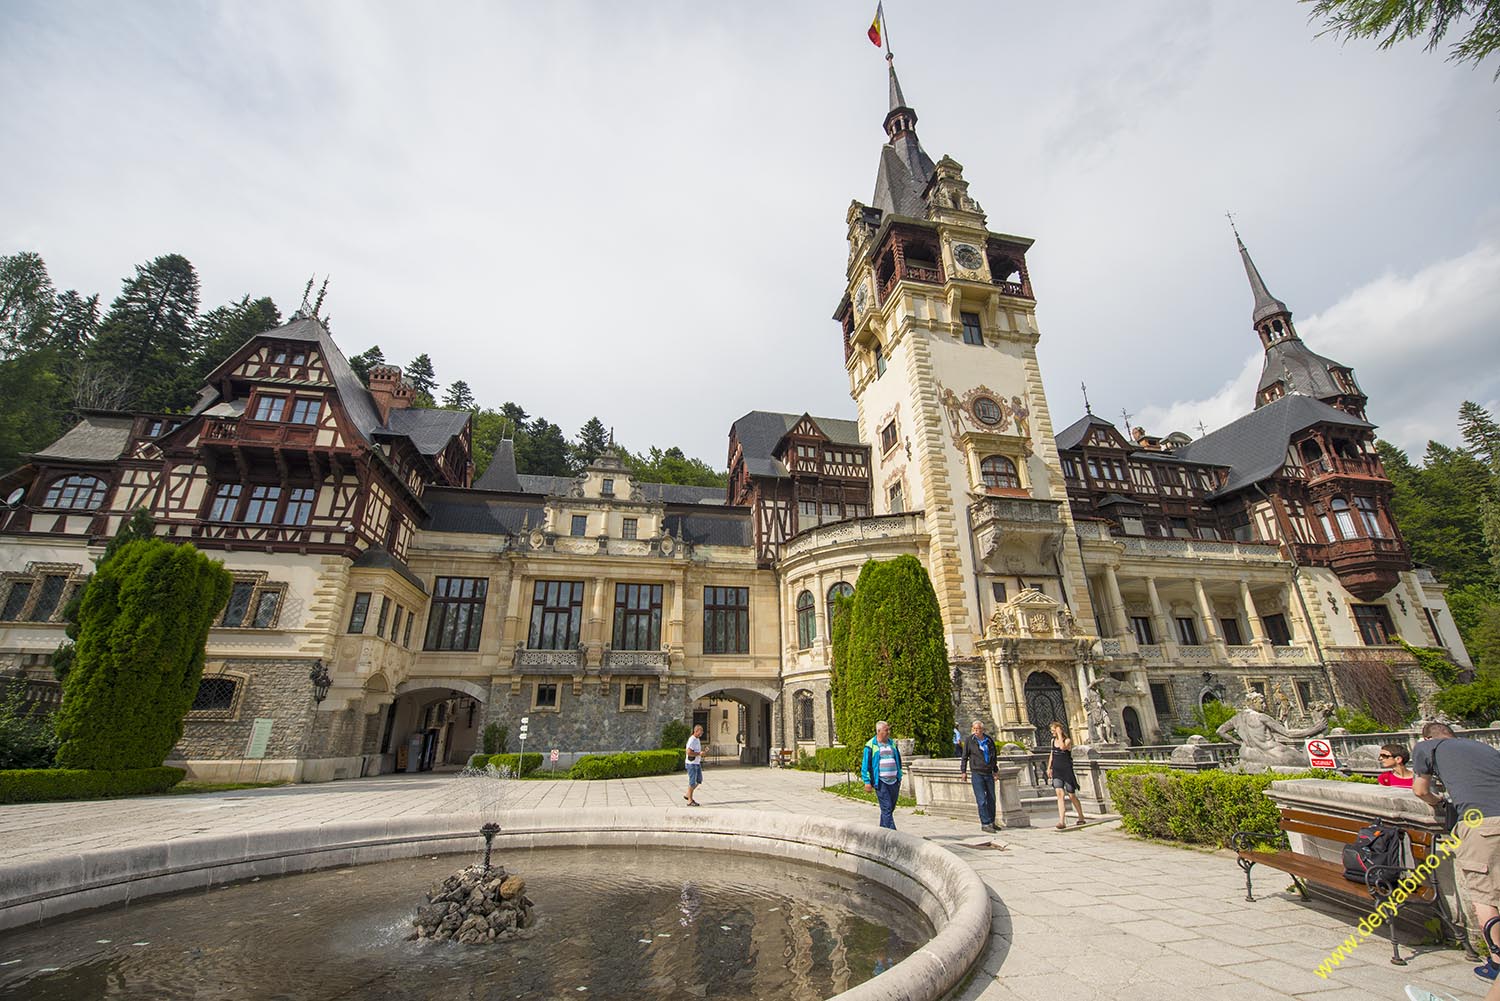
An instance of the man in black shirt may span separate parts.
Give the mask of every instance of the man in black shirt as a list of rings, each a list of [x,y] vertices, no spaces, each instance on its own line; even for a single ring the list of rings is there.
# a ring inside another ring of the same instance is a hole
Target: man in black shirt
[[[969,776],[974,792],[982,830],[990,834],[998,831],[995,821],[996,800],[995,775],[998,748],[992,738],[985,734],[983,722],[974,720],[971,727],[971,734],[964,742],[960,756],[960,772]]]

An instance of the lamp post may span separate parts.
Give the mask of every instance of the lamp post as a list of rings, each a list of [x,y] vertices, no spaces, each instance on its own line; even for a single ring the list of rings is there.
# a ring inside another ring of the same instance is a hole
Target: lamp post
[[[313,698],[316,705],[324,701],[331,686],[331,679],[326,667],[321,659],[317,659],[309,675],[309,679],[313,686]]]

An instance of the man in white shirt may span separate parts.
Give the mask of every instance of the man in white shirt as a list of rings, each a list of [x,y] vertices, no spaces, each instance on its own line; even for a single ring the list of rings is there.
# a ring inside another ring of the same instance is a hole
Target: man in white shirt
[[[702,751],[701,738],[704,732],[702,724],[695,726],[685,746],[685,762],[688,781],[688,790],[684,797],[689,806],[700,806],[694,795],[695,788],[702,784]]]

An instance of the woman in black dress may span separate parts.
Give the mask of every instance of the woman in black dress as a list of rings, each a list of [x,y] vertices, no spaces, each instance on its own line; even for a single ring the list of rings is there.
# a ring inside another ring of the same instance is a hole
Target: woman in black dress
[[[1080,799],[1077,794],[1078,782],[1073,767],[1071,753],[1073,744],[1060,722],[1052,722],[1051,727],[1052,740],[1048,766],[1048,776],[1056,792],[1059,818],[1056,828],[1060,830],[1067,826],[1066,808],[1067,798],[1071,798],[1077,815],[1077,825],[1082,826],[1085,821]]]

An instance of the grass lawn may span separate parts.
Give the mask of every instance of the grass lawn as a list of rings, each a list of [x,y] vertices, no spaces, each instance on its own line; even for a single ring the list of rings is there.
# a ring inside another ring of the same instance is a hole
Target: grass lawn
[[[290,784],[285,782],[208,783],[196,782],[182,782],[166,791],[171,795],[185,795],[277,787]]]
[[[856,780],[823,787],[823,791],[835,794],[845,798],[877,804],[875,793],[866,791],[863,783]],[[897,801],[897,807],[916,807],[916,802],[912,796],[900,795]]]

